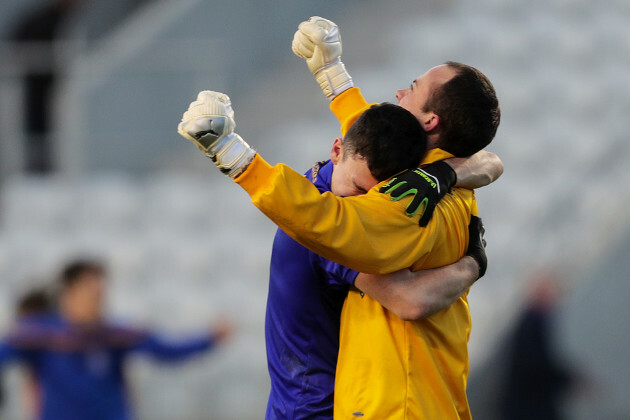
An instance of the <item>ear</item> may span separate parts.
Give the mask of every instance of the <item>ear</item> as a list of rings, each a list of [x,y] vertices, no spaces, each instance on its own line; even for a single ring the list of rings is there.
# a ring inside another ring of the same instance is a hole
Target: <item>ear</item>
[[[436,114],[430,111],[422,121],[422,126],[425,132],[430,133],[438,127],[440,120],[439,116]]]
[[[340,138],[336,138],[331,149],[330,156],[332,162],[335,166],[341,160],[343,153],[343,140]]]

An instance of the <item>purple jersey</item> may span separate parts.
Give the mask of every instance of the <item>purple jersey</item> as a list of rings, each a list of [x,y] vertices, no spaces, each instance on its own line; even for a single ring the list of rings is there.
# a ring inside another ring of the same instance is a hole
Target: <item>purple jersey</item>
[[[0,367],[6,362],[15,360],[26,364],[34,374],[42,393],[38,419],[45,420],[131,420],[132,416],[124,377],[124,362],[130,353],[144,353],[163,361],[172,362],[186,359],[211,348],[213,343],[207,335],[176,341],[166,341],[149,332],[105,323],[86,327],[72,325],[59,316],[52,314],[50,316],[34,317],[20,322],[15,330],[0,342]]]
[[[271,382],[271,389],[266,415],[267,420],[324,419],[333,419],[333,398],[336,364],[339,345],[339,334],[341,309],[350,285],[354,282],[358,272],[339,265],[323,258],[302,246],[278,228],[274,241],[271,260],[265,331],[268,365]],[[329,161],[316,164],[306,175],[321,192],[330,191],[330,186],[333,164]]]

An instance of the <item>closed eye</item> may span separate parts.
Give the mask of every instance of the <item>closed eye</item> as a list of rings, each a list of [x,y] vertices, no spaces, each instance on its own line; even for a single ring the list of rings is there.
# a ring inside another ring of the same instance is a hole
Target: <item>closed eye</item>
[[[360,186],[354,182],[353,183],[355,188],[360,194],[364,194],[367,193],[367,190],[364,188]]]

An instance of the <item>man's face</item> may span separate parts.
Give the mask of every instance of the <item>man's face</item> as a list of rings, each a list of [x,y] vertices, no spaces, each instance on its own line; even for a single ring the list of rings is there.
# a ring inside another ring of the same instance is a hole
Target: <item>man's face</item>
[[[414,80],[408,88],[397,90],[395,95],[399,105],[413,114],[420,122],[426,131],[431,131],[431,118],[436,114],[424,111],[425,105],[431,94],[435,89],[447,82],[456,75],[456,71],[447,65],[441,65],[432,68],[428,71]]]
[[[379,181],[372,176],[365,159],[358,155],[344,155],[343,143],[341,139],[336,139],[331,152],[331,159],[334,165],[331,181],[331,190],[335,195],[344,197],[347,196],[354,196],[364,194],[378,183]]]
[[[87,322],[92,322],[97,321],[100,317],[103,309],[104,297],[104,279],[102,275],[90,272],[82,274],[82,278],[75,284],[65,291],[65,297],[68,307],[72,313],[72,316],[77,318],[76,320]]]

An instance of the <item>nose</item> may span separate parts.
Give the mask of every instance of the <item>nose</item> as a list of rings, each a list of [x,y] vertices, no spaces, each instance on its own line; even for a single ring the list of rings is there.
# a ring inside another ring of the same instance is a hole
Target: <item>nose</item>
[[[409,88],[405,88],[407,89],[400,89],[396,91],[395,95],[397,100],[400,102],[401,99],[406,96],[409,90]]]

